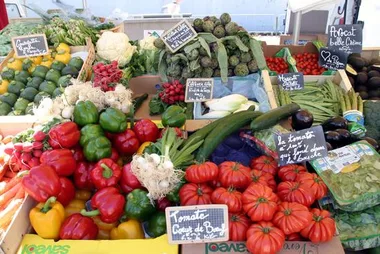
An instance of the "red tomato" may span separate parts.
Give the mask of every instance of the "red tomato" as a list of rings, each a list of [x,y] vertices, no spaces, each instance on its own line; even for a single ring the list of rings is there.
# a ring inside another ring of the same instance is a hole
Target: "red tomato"
[[[252,159],[250,165],[251,169],[254,169],[266,172],[271,174],[272,175],[276,175],[278,169],[278,165],[276,161],[271,157],[263,155],[262,156]]]
[[[283,232],[279,229],[275,227],[271,222],[259,222],[259,223],[251,225],[247,231],[247,241],[246,245],[249,252],[256,254],[274,254],[281,250],[285,241],[285,236]]]
[[[273,217],[274,213],[276,212],[278,199],[277,195],[273,193],[272,189],[267,186],[259,184],[251,184],[244,192],[242,196],[243,208],[252,221],[270,221]]]
[[[301,231],[301,235],[306,238],[310,239],[313,243],[326,242],[330,241],[334,235],[336,230],[335,222],[331,217],[329,212],[325,210],[321,210],[314,208],[310,210],[313,216],[312,218],[312,222],[305,228]]]
[[[279,198],[283,201],[292,202],[296,202],[304,205],[308,207],[309,207],[314,203],[315,199],[314,192],[309,187],[304,184],[297,182],[291,182],[287,181],[285,182],[281,182],[277,187],[277,194]]]
[[[326,185],[321,178],[314,173],[308,173],[304,173],[298,174],[296,181],[297,181],[309,187],[313,192],[315,196],[315,199],[318,200],[322,198],[327,195],[327,187]]]
[[[196,205],[211,204],[211,195],[213,191],[210,187],[205,184],[201,184],[189,183],[182,186],[179,192],[179,196],[181,205],[184,206]]]
[[[296,164],[289,164],[279,168],[278,174],[279,178],[283,181],[295,181],[297,177],[298,174],[305,172],[307,172],[306,168],[304,166]]]
[[[309,211],[307,207],[301,204],[296,203],[283,202],[278,205],[278,210],[274,216],[272,222],[279,228],[287,235],[294,233],[300,232],[304,228],[309,225],[312,219],[312,215]]]
[[[219,181],[223,187],[230,188],[228,187],[242,188],[246,188],[250,183],[251,182],[250,177],[250,169],[236,162],[227,161],[222,163],[219,166]]]
[[[269,187],[275,192],[276,190],[276,182],[273,176],[273,175],[270,174],[265,172],[253,169],[250,173],[252,182],[255,183],[259,183],[265,185]]]
[[[240,213],[229,213],[229,241],[246,241],[246,233],[250,224],[249,220],[244,214]]]
[[[286,241],[302,241],[303,239],[299,233],[291,233],[293,234],[286,235]]]
[[[188,182],[195,183],[204,183],[215,180],[219,177],[218,176],[219,170],[217,165],[211,162],[204,162],[206,163],[198,164],[194,164],[190,166],[186,169],[185,178]]]
[[[228,212],[235,213],[239,213],[242,209],[242,203],[241,198],[242,194],[238,191],[233,188],[229,188],[227,189],[222,187],[218,187],[220,188],[215,189],[212,194],[211,196],[211,200],[213,204],[226,204],[228,208]]]

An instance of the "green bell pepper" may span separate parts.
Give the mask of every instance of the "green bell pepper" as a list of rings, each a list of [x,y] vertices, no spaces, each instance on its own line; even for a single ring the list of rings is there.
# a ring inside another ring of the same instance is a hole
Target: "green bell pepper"
[[[10,113],[12,109],[11,106],[4,102],[0,101],[0,116],[4,116],[9,114]]]
[[[154,206],[152,205],[150,200],[148,196],[148,192],[144,190],[138,189],[136,189],[131,192],[126,197],[127,201],[125,207],[125,213],[128,219],[135,219],[141,221],[145,221],[150,218],[151,215],[155,213],[156,210]]]
[[[74,122],[80,126],[84,126],[88,124],[93,124],[97,123],[99,119],[99,115],[98,110],[94,104],[93,102],[89,101],[79,101],[74,108],[74,114],[73,112],[74,118]]]
[[[125,114],[120,110],[115,108],[107,108],[106,111],[105,111],[100,114],[100,118],[99,123],[102,128],[106,131],[113,133],[120,133],[126,130],[127,126],[127,118]]]
[[[166,195],[166,198],[170,201],[174,203],[180,203],[179,195],[179,191],[181,188],[185,183],[186,182],[182,179],[174,188],[173,190]]]
[[[161,212],[159,212],[155,214],[148,220],[146,230],[148,235],[155,238],[160,236],[166,233],[166,221],[165,212],[159,211]]]
[[[112,145],[110,141],[105,137],[103,136],[99,136],[101,137],[95,137],[91,139],[84,145],[83,150],[84,155],[87,160],[93,162],[99,161],[101,159],[110,157],[112,153]]]
[[[80,145],[83,146],[81,147],[85,146],[88,141],[94,138],[103,136],[105,135],[103,129],[99,126],[101,125],[93,124],[89,124],[85,126],[81,129]]]
[[[162,122],[163,126],[168,127],[181,127],[185,124],[186,120],[186,115],[184,112],[185,110],[179,106],[173,105],[169,107],[168,107],[164,113],[162,115]]]

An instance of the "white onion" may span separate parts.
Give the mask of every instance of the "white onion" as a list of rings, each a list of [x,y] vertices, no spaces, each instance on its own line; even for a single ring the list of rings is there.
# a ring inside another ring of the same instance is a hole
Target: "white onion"
[[[175,167],[174,166],[173,163],[169,160],[168,160],[164,162],[163,165],[164,169],[171,170]]]
[[[153,162],[156,166],[160,164],[161,159],[159,155],[157,154],[150,154],[150,156],[149,156],[152,160]]]
[[[168,188],[169,186],[169,182],[167,180],[163,180],[159,182],[159,186],[162,188]]]

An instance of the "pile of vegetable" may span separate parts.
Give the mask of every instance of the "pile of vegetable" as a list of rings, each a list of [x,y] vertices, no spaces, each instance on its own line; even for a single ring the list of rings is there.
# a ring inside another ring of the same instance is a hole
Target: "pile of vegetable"
[[[277,72],[278,74],[282,74],[290,72],[289,71],[288,63],[281,57],[266,57],[265,59],[269,70]]]
[[[308,53],[304,52],[306,53],[301,53],[293,55],[293,57],[296,61],[296,66],[298,71],[303,73],[305,75],[321,75],[327,69],[323,69],[325,68],[319,66],[318,59],[319,58],[318,53]]]
[[[0,116],[7,115],[20,115],[33,114],[33,108],[35,104],[37,107],[43,98],[54,98],[60,96],[63,92],[64,88],[70,84],[71,78],[76,78],[83,65],[83,60],[79,57],[75,57],[71,58],[70,47],[66,44],[62,43],[49,54],[45,56],[39,56],[21,59],[15,57],[8,60],[6,68],[2,70],[1,75],[2,78],[0,86]]]
[[[169,49],[165,49],[165,45],[159,37],[153,44],[160,49],[159,64],[159,73],[163,80],[176,79],[184,83],[187,78],[201,78],[221,77],[222,81],[226,82],[228,76],[247,76],[248,74],[257,72],[258,70],[266,67],[262,50],[259,42],[252,38],[246,30],[233,21],[228,13],[224,13],[218,18],[214,16],[207,16],[202,19],[198,18],[193,21],[193,27],[198,32],[198,36],[192,41],[175,53],[171,53]]]
[[[378,100],[380,99],[380,59],[374,59],[370,61],[366,59],[361,57],[360,54],[351,54],[348,59],[348,64],[346,70],[348,76],[351,84],[354,88],[356,92],[358,92],[363,99]]]
[[[380,142],[380,113],[379,115],[380,109],[380,102],[378,101],[365,101],[364,104],[364,111],[365,123],[366,131],[367,129],[366,135]]]
[[[315,208],[310,208],[314,202],[327,194],[327,187],[319,177],[315,174],[308,173],[305,167],[295,164],[287,165],[279,168],[276,161],[272,158],[267,156],[260,156],[251,161],[250,168],[232,161],[226,161],[218,165],[211,162],[198,163],[190,166],[186,169],[185,178],[187,182],[180,188],[179,197],[181,206],[211,204],[227,204],[229,215],[229,231],[230,241],[246,241],[248,251],[255,253],[263,253],[263,246],[267,249],[269,253],[275,253],[281,250],[285,240],[296,241],[307,239],[315,243],[330,241],[335,233],[335,223],[328,211]],[[278,177],[280,183],[275,182]]]

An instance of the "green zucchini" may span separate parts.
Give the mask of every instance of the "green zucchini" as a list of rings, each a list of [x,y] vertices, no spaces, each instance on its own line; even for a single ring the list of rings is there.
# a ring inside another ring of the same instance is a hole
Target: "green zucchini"
[[[53,98],[57,97],[63,94],[64,90],[65,89],[61,87],[57,87],[54,91],[52,95]]]
[[[248,111],[248,113],[243,115],[234,114],[231,118],[225,119],[214,128],[206,137],[202,145],[199,149],[196,155],[196,161],[206,161],[208,158],[221,142],[231,134],[237,131],[241,128],[245,126],[251,121],[258,118],[264,113],[256,111]]]
[[[25,111],[25,110],[30,102],[30,101],[27,100],[23,98],[18,98],[14,106],[14,111],[20,111],[24,113]]]
[[[6,93],[0,96],[0,101],[6,103],[12,107],[13,107],[13,106],[18,98],[18,96],[16,94],[12,93]]]
[[[54,82],[48,81],[45,80],[45,81],[41,83],[39,87],[39,91],[49,93],[47,94],[52,95],[55,89],[57,88]]]
[[[60,72],[54,69],[50,69],[47,73],[45,79],[46,81],[50,81],[56,84],[57,84],[60,77],[61,77]]]
[[[29,76],[28,81],[26,85],[28,87],[32,87],[36,89],[38,89],[40,84],[45,80],[40,77],[30,77]]]
[[[38,106],[40,102],[43,98],[48,97],[50,98],[51,97],[48,93],[44,92],[40,92],[35,96],[34,101],[34,103]]]
[[[51,68],[60,72],[62,71],[62,70],[66,65],[63,63],[57,60],[53,61],[53,62],[51,66]]]
[[[74,67],[78,70],[81,70],[82,67],[84,62],[81,57],[75,57],[71,58],[68,64],[69,65]]]
[[[0,116],[4,116],[10,113],[12,108],[11,107],[10,105],[4,102],[0,101]]]
[[[1,78],[7,80],[12,80],[14,79],[15,71],[11,69],[5,69],[1,74]]]
[[[299,104],[291,103],[269,111],[259,117],[258,117],[252,121],[250,126],[253,132],[262,130],[270,128],[275,125],[279,123],[279,121],[288,117],[297,112],[300,108]]]
[[[33,101],[35,96],[38,94],[38,90],[32,87],[27,87],[21,92],[20,97],[21,97],[29,101]]]
[[[25,87],[25,85],[21,82],[13,80],[13,82],[12,80],[8,86],[7,91],[9,93],[13,93],[17,95],[19,95],[21,92]]]
[[[33,114],[34,103],[32,102],[30,102],[25,110],[25,114],[28,115],[33,115],[34,113]]]
[[[35,77],[39,77],[44,79],[46,75],[49,70],[49,68],[45,66],[41,65],[40,65],[36,66],[36,67],[32,73],[32,76]]]

